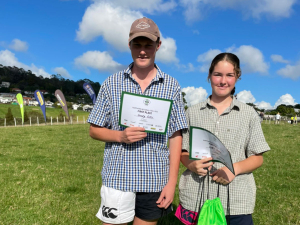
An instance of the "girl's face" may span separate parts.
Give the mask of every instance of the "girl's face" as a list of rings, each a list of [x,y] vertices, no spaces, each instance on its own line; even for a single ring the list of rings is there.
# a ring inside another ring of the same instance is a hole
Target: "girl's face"
[[[231,92],[235,86],[235,84],[237,80],[236,74],[234,70],[234,66],[230,63],[226,61],[221,61],[216,64],[212,73],[210,76],[212,90],[212,94],[216,96],[217,97],[229,97],[231,94]]]

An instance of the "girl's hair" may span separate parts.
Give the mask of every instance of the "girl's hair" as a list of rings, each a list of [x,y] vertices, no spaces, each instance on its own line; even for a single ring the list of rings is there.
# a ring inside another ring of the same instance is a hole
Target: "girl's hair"
[[[234,69],[237,80],[240,80],[241,75],[240,62],[239,58],[234,54],[232,53],[228,53],[224,52],[226,53],[221,53],[216,56],[212,61],[211,66],[210,66],[207,80],[210,81],[210,79],[211,75],[214,70],[214,69],[218,62],[222,61],[226,61],[230,63],[234,66]],[[234,88],[231,92],[232,96],[235,92],[235,86]]]

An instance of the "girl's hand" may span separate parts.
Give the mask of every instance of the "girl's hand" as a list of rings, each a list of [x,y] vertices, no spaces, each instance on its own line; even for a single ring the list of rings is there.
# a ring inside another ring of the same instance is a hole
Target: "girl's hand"
[[[208,158],[199,160],[195,160],[188,165],[188,169],[197,174],[201,176],[206,176],[207,172],[209,170],[210,172],[211,167],[213,164],[213,162],[208,162],[212,160],[212,157],[210,157]],[[205,168],[208,168],[208,170],[207,169]]]
[[[226,185],[232,182],[235,177],[235,176],[227,167],[223,167],[219,169],[211,174],[210,175],[215,182],[218,183],[225,185]]]

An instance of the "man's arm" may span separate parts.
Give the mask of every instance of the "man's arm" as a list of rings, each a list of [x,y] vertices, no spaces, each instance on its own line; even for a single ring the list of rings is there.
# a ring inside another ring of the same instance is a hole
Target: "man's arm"
[[[138,127],[129,127],[122,131],[113,130],[103,127],[98,126],[93,124],[91,124],[89,133],[92,138],[98,140],[105,142],[118,142],[130,144],[131,143],[139,141],[145,138],[147,135],[144,128]]]
[[[158,204],[158,207],[163,208],[168,208],[168,206],[172,203],[174,196],[177,181],[179,169],[180,159],[182,140],[181,130],[175,132],[169,140],[169,149],[170,153],[169,158],[170,163],[169,170],[169,178],[168,182],[164,188],[163,189],[159,198],[156,203]]]

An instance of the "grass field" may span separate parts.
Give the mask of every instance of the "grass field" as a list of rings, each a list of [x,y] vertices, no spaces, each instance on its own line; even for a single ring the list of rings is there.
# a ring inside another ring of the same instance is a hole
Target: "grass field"
[[[29,127],[0,127],[0,191],[0,224],[6,225],[11,224],[50,224],[80,224],[92,225],[101,223],[95,216],[100,204],[99,192],[101,184],[101,173],[104,143],[91,139],[88,134],[89,125],[81,125]],[[294,126],[286,124],[277,125],[271,124],[262,124],[265,136],[272,150],[264,155],[264,165],[254,173],[257,185],[257,195],[256,208],[253,216],[255,225],[300,224],[300,181],[298,177],[300,161],[300,125]],[[171,214],[167,219],[170,224],[182,224]],[[175,207],[179,204],[177,191],[173,203]],[[185,170],[182,166],[180,174]]]
[[[19,119],[20,121],[21,115],[20,109],[19,105],[4,104],[0,104],[0,119],[6,118],[5,117],[6,113],[7,115],[8,108],[11,108],[12,113],[14,117]],[[76,121],[78,115],[78,121],[83,122],[84,117],[86,121],[89,114],[89,112],[87,112],[80,110],[75,110],[69,109],[69,113],[70,117],[73,113],[74,117],[73,121]],[[62,108],[46,108],[46,117],[48,118],[53,117],[53,121],[55,121],[55,119],[61,112],[65,117],[65,113]],[[38,106],[24,106],[24,109],[28,112],[26,113],[33,112],[31,111],[37,112],[43,115],[41,108]],[[2,119],[0,125],[0,127],[4,125]],[[44,119],[39,122],[44,122]],[[20,123],[19,126],[22,122],[18,122]],[[34,118],[33,118],[33,119],[37,120]],[[29,123],[28,121],[27,124]]]

